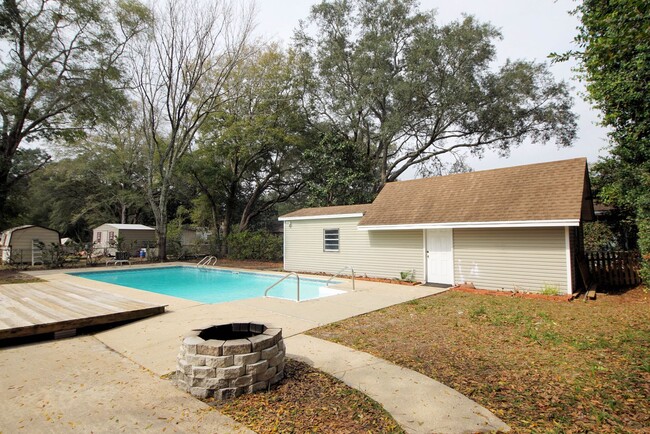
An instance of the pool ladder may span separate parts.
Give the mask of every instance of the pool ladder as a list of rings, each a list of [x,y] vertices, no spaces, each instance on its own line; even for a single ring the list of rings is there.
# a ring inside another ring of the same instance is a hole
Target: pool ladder
[[[342,273],[347,270],[351,270],[352,282],[352,288],[354,292],[355,290],[355,274],[354,270],[352,266],[345,266],[335,274],[328,279],[325,286],[329,286],[329,284],[333,279],[337,277]]]
[[[217,258],[214,256],[206,256],[197,263],[196,268],[200,268],[198,269],[204,268],[208,266],[215,265],[217,264]]]
[[[284,276],[277,281],[266,289],[263,296],[267,297],[268,292],[274,287],[289,277],[294,276],[296,277],[297,281],[297,301],[300,302],[300,278],[297,273],[293,272],[290,273]]]

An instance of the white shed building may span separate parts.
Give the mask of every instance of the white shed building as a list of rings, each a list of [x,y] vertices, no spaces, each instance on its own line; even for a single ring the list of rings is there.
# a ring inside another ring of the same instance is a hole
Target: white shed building
[[[129,252],[134,255],[142,248],[154,246],[156,239],[155,229],[141,224],[119,224],[107,223],[93,229],[93,247],[95,250],[100,249],[104,249],[106,254],[110,255],[114,255],[117,250],[118,237],[122,244],[122,249]]]
[[[577,258],[582,252],[582,222],[593,220],[594,216],[586,158],[568,160],[389,183],[371,204],[302,209],[279,217],[284,224],[284,268],[288,271],[337,273],[345,267],[352,267],[357,274],[375,277],[398,278],[403,273],[418,281],[447,285],[470,282],[483,289],[522,290],[536,292],[553,289],[560,293],[571,294],[577,286]]]
[[[25,225],[5,230],[0,235],[0,251],[2,263],[6,264],[11,263],[30,263],[34,265],[42,262],[42,251],[41,246],[49,247],[51,244],[60,245],[60,235],[58,231],[40,226],[34,225]]]

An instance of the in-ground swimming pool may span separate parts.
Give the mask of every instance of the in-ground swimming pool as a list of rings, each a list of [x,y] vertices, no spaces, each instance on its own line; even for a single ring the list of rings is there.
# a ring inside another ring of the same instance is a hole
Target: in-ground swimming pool
[[[242,272],[204,268],[177,266],[163,267],[113,271],[68,273],[75,276],[182,298],[204,303],[217,303],[264,296],[265,289],[279,280],[282,276],[248,272]],[[300,278],[300,300],[308,300],[343,293],[344,291],[328,288],[325,280]],[[297,300],[296,277],[289,277],[269,291],[269,296],[292,300]]]

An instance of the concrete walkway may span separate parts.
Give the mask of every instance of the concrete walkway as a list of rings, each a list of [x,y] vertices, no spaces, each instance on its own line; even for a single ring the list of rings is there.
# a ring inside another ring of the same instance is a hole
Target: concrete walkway
[[[162,379],[111,350],[92,336],[82,336],[74,338],[0,349],[0,400],[2,407],[0,414],[0,433],[132,433],[136,432],[177,433],[254,434],[252,431],[173,386],[169,380]]]
[[[77,371],[70,366],[92,366],[100,359],[98,368],[90,368],[97,376],[82,375],[80,380],[86,388],[97,383],[111,390],[101,391],[94,401],[95,387],[91,386],[90,403],[103,401],[102,396],[107,396],[118,413],[126,414],[127,428],[150,420],[152,406],[163,412],[165,418],[175,410],[188,415],[182,432],[192,432],[199,413],[213,414],[206,405],[186,394],[181,393],[159,377],[176,370],[176,357],[182,337],[192,329],[225,322],[261,322],[269,326],[282,328],[289,356],[304,361],[337,377],[381,403],[408,432],[418,433],[473,432],[500,429],[505,431],[509,428],[486,409],[453,390],[422,375],[361,352],[301,334],[312,328],[415,299],[444,292],[441,288],[418,286],[414,287],[363,281],[356,281],[356,291],[352,291],[350,282],[344,280],[337,288],[347,290],[344,294],[298,303],[282,299],[258,298],[215,304],[204,304],[154,293],[89,280],[59,272],[32,273],[44,279],[88,286],[135,299],[167,305],[167,313],[99,333],[93,336],[0,350],[0,368],[4,372],[16,372],[25,360],[39,360],[41,353],[55,352],[69,362],[54,364],[51,370],[20,371],[21,386],[16,386],[11,373],[2,377],[0,383],[0,400],[10,399],[19,404],[12,407],[8,416],[0,416],[0,433],[10,420],[34,420],[41,417],[33,406],[41,393],[48,397],[48,406],[63,409],[59,414],[66,415],[74,401],[73,385],[50,396],[46,391]],[[234,432],[242,428],[225,416],[209,416],[208,427],[217,426],[225,420],[226,431],[208,428],[205,432]],[[111,357],[105,357],[104,351],[86,352],[87,343],[78,348],[70,342],[84,342],[91,339],[107,351],[112,349]],[[102,416],[76,419],[86,432],[101,426]],[[52,380],[38,387],[41,374]],[[123,367],[129,365],[125,372],[116,372],[113,366]],[[171,405],[165,404],[167,395],[174,397]]]
[[[454,390],[430,378],[411,370],[406,369],[366,353],[354,350],[338,344],[301,334],[285,340],[288,356],[328,373],[362,392],[382,405],[408,433],[466,433],[499,431],[509,431],[509,427],[485,408]]]

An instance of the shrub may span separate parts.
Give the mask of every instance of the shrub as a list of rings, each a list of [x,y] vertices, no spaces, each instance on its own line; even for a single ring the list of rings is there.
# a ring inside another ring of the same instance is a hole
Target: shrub
[[[610,227],[605,223],[601,221],[597,221],[593,222],[586,222],[584,225],[584,247],[586,251],[594,251],[611,250],[616,247],[616,238]]]
[[[50,243],[49,247],[42,242],[37,243],[43,254],[43,261],[46,267],[51,268],[62,268],[65,262],[66,252],[65,248],[59,244],[55,243]]]
[[[540,293],[543,295],[552,295],[550,296],[560,295],[561,291],[557,285],[545,284],[544,285]]]
[[[29,268],[29,264],[27,262],[23,262],[23,252],[21,248],[16,255],[12,254],[5,263],[8,267],[14,270],[18,270],[20,271],[25,270]]]
[[[241,260],[277,261],[282,260],[283,242],[282,237],[270,233],[265,231],[244,231],[233,233],[228,236],[226,241],[228,250],[228,256],[230,259]]]
[[[413,282],[415,279],[415,270],[411,270],[407,271],[401,271],[400,274],[400,280],[409,282]]]
[[[638,232],[638,243],[642,258],[640,266],[640,276],[646,286],[650,288],[650,218],[640,219],[637,220]]]

